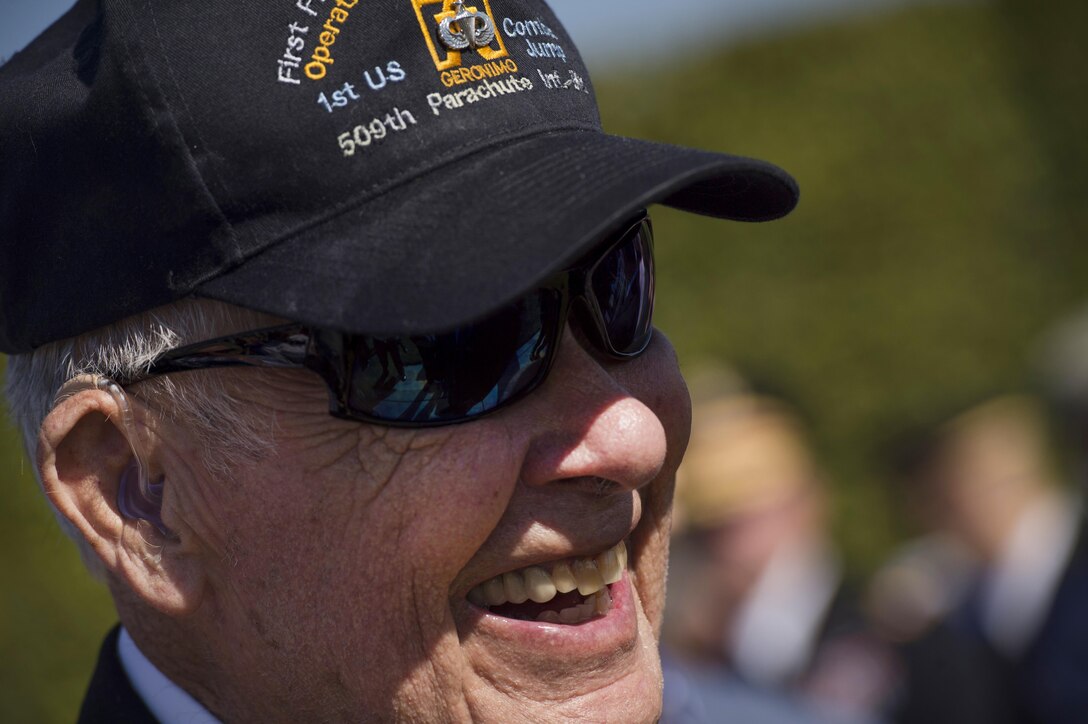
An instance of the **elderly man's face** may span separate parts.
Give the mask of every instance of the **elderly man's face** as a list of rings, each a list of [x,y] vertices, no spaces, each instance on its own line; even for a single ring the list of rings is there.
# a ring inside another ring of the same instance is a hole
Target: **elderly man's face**
[[[240,388],[244,400],[265,409],[274,431],[275,450],[259,464],[241,467],[232,485],[202,473],[189,489],[176,489],[178,511],[199,548],[209,576],[200,608],[186,623],[216,669],[194,677],[215,684],[195,692],[226,718],[255,720],[472,719],[495,721],[588,719],[627,721],[654,719],[661,689],[656,636],[663,600],[669,512],[674,474],[686,445],[690,419],[687,394],[671,347],[660,333],[643,357],[620,363],[597,357],[568,330],[549,380],[528,398],[478,422],[429,430],[399,430],[341,421],[326,414],[326,390],[315,375],[262,372],[259,383]],[[561,562],[574,568],[623,542],[630,551],[629,571],[609,588],[611,606],[606,615],[563,613],[572,623],[526,620],[545,609],[573,608],[582,598],[576,591],[542,606],[508,604],[493,611],[469,602],[486,597],[487,581],[534,566],[551,574]]]

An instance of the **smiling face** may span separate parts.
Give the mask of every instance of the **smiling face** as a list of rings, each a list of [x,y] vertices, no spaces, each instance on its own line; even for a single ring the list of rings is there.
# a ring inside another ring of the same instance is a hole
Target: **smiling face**
[[[594,356],[568,331],[549,379],[528,398],[491,416],[468,424],[429,430],[397,430],[337,420],[326,413],[327,393],[316,376],[295,372],[260,372],[260,384],[239,386],[239,395],[274,418],[275,450],[259,464],[242,468],[231,485],[199,474],[192,485],[175,486],[177,512],[206,571],[207,582],[198,611],[178,623],[207,662],[186,671],[150,651],[152,660],[226,720],[474,719],[483,721],[601,719],[653,721],[661,702],[656,633],[663,604],[669,517],[674,474],[687,442],[690,419],[687,394],[671,347],[660,333],[644,356],[621,363]]]

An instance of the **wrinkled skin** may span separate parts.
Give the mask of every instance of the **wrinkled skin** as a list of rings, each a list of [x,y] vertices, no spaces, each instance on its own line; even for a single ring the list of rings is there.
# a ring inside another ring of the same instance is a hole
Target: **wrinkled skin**
[[[57,505],[91,542],[106,565],[119,612],[138,645],[158,667],[226,721],[652,721],[661,707],[657,634],[663,603],[672,486],[690,428],[689,402],[672,348],[660,333],[642,357],[621,363],[590,354],[568,329],[549,379],[527,399],[473,423],[428,430],[396,430],[340,420],[327,415],[327,392],[316,376],[303,372],[249,371],[236,396],[266,412],[274,433],[274,451],[258,463],[241,465],[227,485],[201,467],[199,446],[176,424],[147,416],[154,467],[167,477],[164,520],[178,538],[165,543],[157,559],[139,551],[141,542],[131,523],[109,519],[109,466],[122,467],[125,447],[109,421],[109,397],[103,393],[55,410],[43,433],[41,464],[46,484],[59,491]],[[489,577],[532,564],[601,552],[626,537],[630,543],[634,617],[606,646],[568,625],[559,635],[522,639],[506,637],[473,614],[464,596]],[[90,486],[72,483],[98,476],[108,504],[88,504]],[[99,467],[77,461],[90,450],[111,450]]]

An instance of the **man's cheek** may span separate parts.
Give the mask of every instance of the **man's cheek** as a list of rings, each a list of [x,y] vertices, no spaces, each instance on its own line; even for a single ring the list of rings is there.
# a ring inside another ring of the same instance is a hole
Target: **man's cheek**
[[[665,589],[672,514],[672,503],[675,484],[675,475],[665,474],[641,491],[643,510],[643,517],[633,536],[635,554],[635,582],[644,611],[653,628],[655,636],[659,635],[665,600]]]
[[[390,488],[397,491],[397,515],[401,522],[399,538],[423,570],[428,570],[435,583],[449,584],[486,541],[506,511],[517,483],[519,466],[515,447],[501,425],[481,421],[463,426],[438,450],[429,450],[426,458],[415,458],[410,451],[399,467]]]

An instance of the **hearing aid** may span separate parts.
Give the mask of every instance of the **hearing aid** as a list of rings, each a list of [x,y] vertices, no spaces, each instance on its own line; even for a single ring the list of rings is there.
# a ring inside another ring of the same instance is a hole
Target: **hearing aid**
[[[58,391],[56,403],[84,390],[99,390],[109,393],[114,399],[120,411],[120,422],[126,433],[133,459],[119,477],[117,504],[121,513],[125,518],[149,525],[165,539],[173,536],[163,522],[161,515],[165,478],[161,477],[155,482],[150,482],[148,470],[139,446],[140,437],[128,397],[120,385],[105,377],[82,376],[69,381]]]

